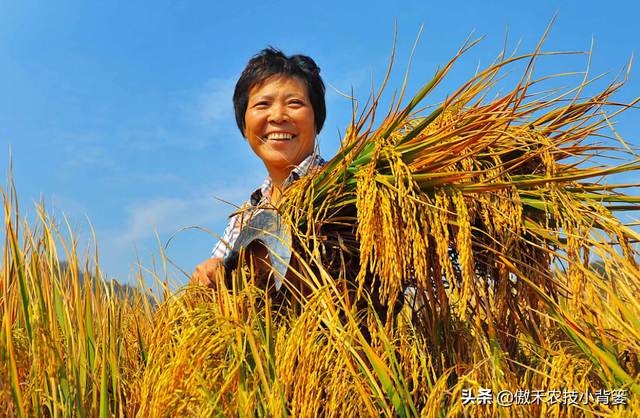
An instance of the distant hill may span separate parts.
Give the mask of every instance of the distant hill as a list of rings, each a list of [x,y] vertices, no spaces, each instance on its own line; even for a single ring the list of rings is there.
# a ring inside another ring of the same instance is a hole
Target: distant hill
[[[109,287],[109,291],[113,287],[115,297],[122,297],[133,301],[141,293],[137,287],[127,283],[120,283],[112,279],[107,278],[102,281],[103,288]],[[94,274],[88,277],[82,270],[78,269],[75,272],[69,271],[71,267],[67,261],[59,261],[59,270],[57,273],[58,277],[62,278],[67,276],[72,277],[77,276],[79,283],[83,290],[85,285],[89,282],[93,283],[96,280]],[[151,306],[154,308],[156,307],[156,301],[151,295],[145,295]]]

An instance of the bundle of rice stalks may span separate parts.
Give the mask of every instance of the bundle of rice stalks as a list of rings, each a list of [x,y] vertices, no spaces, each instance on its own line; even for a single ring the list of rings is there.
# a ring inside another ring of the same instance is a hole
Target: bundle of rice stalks
[[[611,126],[611,119],[638,101],[624,106],[609,100],[625,81],[617,79],[598,95],[585,98],[580,95],[590,82],[587,70],[582,84],[569,90],[533,91],[551,76],[537,80],[532,77],[536,60],[550,54],[541,52],[542,40],[533,54],[507,57],[504,51],[488,69],[480,72],[427,114],[417,108],[446,75],[458,57],[475,43],[465,44],[458,54],[423,87],[403,110],[399,109],[403,93],[376,130],[372,128],[380,94],[370,108],[348,127],[340,152],[319,174],[302,179],[285,193],[281,209],[313,257],[336,276],[357,282],[357,288],[377,293],[382,301],[391,305],[408,289],[414,289],[418,302],[446,320],[452,314],[461,320],[471,320],[500,341],[503,348],[513,347],[506,338],[521,324],[540,342],[532,310],[540,302],[534,287],[553,297],[559,292],[571,293],[574,306],[581,306],[590,248],[595,244],[621,248],[631,264],[636,266],[629,245],[638,239],[614,217],[616,211],[637,210],[640,198],[623,195],[619,190],[630,185],[613,185],[602,182],[608,175],[640,170],[640,160],[623,141],[619,148],[591,141],[603,137],[599,130]],[[520,80],[510,92],[486,100],[509,64],[526,62],[527,66]],[[557,280],[553,268],[559,254],[567,258],[563,263],[572,279],[567,287]],[[621,152],[628,154],[629,160],[614,166],[603,165],[599,157]],[[494,335],[496,325],[502,335]]]

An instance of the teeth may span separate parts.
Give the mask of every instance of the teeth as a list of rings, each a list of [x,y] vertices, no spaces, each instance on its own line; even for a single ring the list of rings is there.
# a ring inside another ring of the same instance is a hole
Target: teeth
[[[267,136],[267,139],[271,140],[276,139],[285,139],[287,140],[292,139],[293,135],[292,134],[280,133],[272,133]]]

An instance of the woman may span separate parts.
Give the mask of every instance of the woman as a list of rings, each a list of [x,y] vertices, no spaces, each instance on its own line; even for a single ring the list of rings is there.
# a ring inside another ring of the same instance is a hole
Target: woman
[[[321,130],[326,117],[325,86],[319,74],[320,70],[310,57],[302,55],[287,56],[280,51],[270,47],[262,51],[251,59],[236,85],[233,100],[237,125],[253,150],[264,163],[269,175],[262,186],[251,195],[250,205],[277,204],[283,189],[315,168],[326,165],[320,156],[314,155],[315,137]],[[223,240],[214,247],[212,257],[197,267],[189,283],[214,287],[219,277],[220,267],[224,258],[233,246],[244,223],[239,214],[231,218],[223,236]]]

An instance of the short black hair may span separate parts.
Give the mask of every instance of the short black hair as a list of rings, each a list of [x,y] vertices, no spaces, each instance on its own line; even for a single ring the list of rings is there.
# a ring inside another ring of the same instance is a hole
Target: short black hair
[[[312,59],[305,55],[297,54],[289,57],[279,50],[270,46],[253,56],[242,73],[235,87],[233,99],[236,122],[240,131],[244,136],[246,110],[248,106],[249,94],[252,88],[265,82],[272,77],[297,77],[303,81],[307,89],[307,93],[313,109],[316,132],[320,132],[326,119],[325,86],[320,75],[320,69]]]

